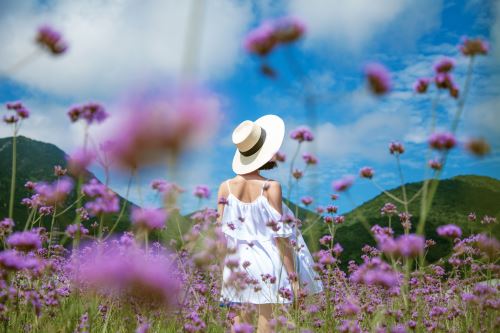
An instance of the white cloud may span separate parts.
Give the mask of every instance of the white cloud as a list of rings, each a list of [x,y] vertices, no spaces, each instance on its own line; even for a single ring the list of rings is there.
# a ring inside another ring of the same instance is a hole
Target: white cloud
[[[3,68],[7,67],[33,51],[33,38],[39,24],[48,23],[61,30],[71,46],[66,54],[57,59],[44,55],[12,75],[12,78],[47,92],[66,96],[89,97],[108,96],[150,75],[170,77],[179,75],[187,58],[186,39],[196,46],[197,38],[189,37],[187,30],[191,23],[191,8],[194,3],[205,4],[203,14],[200,18],[194,17],[194,21],[198,23],[201,31],[199,55],[193,59],[197,62],[200,75],[205,78],[223,77],[229,75],[238,61],[241,50],[241,40],[252,16],[250,6],[246,3],[223,0],[206,2],[190,1],[162,1],[104,0],[72,1],[54,0],[43,6],[38,1],[11,1],[4,4],[8,11],[0,17],[0,39],[4,41],[0,53]]]
[[[393,0],[352,0],[348,1],[338,0],[294,0],[290,2],[289,11],[305,20],[308,27],[308,37],[313,41],[321,41],[320,46],[324,49],[324,41],[328,42],[336,48],[347,49],[353,51],[359,51],[368,45],[374,45],[377,37],[388,34],[392,36],[391,40],[393,46],[399,46],[403,47],[414,44],[417,38],[426,32],[436,27],[439,22],[439,17],[442,7],[442,1],[431,0],[419,1]]]

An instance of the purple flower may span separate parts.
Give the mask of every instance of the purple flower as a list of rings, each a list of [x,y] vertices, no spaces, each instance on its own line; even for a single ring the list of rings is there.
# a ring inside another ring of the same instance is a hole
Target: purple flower
[[[462,40],[462,44],[458,46],[463,55],[468,56],[482,55],[486,55],[488,53],[489,49],[489,44],[485,41],[479,38],[474,39],[470,39],[467,37],[463,37]]]
[[[438,235],[443,237],[460,238],[462,234],[461,228],[456,225],[452,224],[446,224],[448,225],[443,225],[438,227],[437,229],[437,233]]]
[[[320,244],[325,245],[329,245],[330,243],[333,239],[334,238],[330,235],[326,235],[319,239]]]
[[[438,73],[448,73],[453,69],[455,65],[455,61],[453,59],[449,58],[442,58],[435,63],[434,68],[435,72]]]
[[[162,209],[147,208],[143,208],[133,207],[131,213],[131,219],[132,223],[140,229],[150,231],[164,228],[168,215],[166,211]]]
[[[16,111],[24,108],[24,107],[21,101],[16,101],[12,102],[7,102],[6,105],[5,105],[8,110],[12,110]]]
[[[338,215],[340,216],[336,216],[334,219],[335,224],[343,224],[345,220],[345,217],[342,215]]]
[[[165,180],[160,179],[152,180],[151,187],[156,190],[164,196],[164,198],[168,198],[173,197],[178,194],[184,192],[184,189],[177,185],[177,184],[169,182]]]
[[[292,172],[292,176],[297,180],[301,179],[303,176],[303,172],[301,170],[297,169],[296,169]]]
[[[387,93],[391,88],[390,72],[382,65],[377,63],[371,63],[366,65],[364,70],[367,81],[370,89],[373,94],[378,95],[383,95]]]
[[[334,222],[334,218],[331,216],[325,216],[323,219],[326,224],[332,224]]]
[[[45,182],[40,182],[35,185],[35,191],[39,196],[41,201],[43,201],[45,205],[61,204],[72,190],[73,188],[73,180],[66,176],[64,176],[50,184]]]
[[[445,72],[443,73],[437,73],[435,77],[434,76],[434,81],[436,85],[437,88],[442,89],[452,89],[456,87],[453,78],[450,73]]]
[[[11,233],[15,225],[14,221],[10,218],[4,218],[4,219],[0,221],[0,236],[2,236]]]
[[[332,252],[337,256],[338,256],[343,252],[343,248],[339,243],[335,243],[332,249]]]
[[[340,179],[332,182],[332,186],[334,190],[338,192],[342,192],[348,190],[352,185],[355,179],[355,177],[351,175],[346,175]]]
[[[71,277],[74,283],[83,287],[83,291],[91,290],[114,296],[125,303],[135,302],[150,309],[167,309],[177,305],[177,297],[180,290],[179,273],[169,257],[170,255],[161,250],[155,250],[155,254],[147,253],[138,247],[132,246],[124,247],[112,242],[97,244],[86,248],[84,252],[74,257]]]
[[[430,168],[437,171],[442,169],[442,164],[440,160],[436,159],[433,159],[429,161],[428,164]]]
[[[97,123],[101,123],[109,116],[104,107],[96,102],[90,102],[79,106],[75,106],[71,107],[67,114],[72,122],[75,122],[83,118],[89,125],[95,122]]]
[[[393,255],[397,257],[414,257],[418,256],[423,253],[425,245],[425,240],[423,236],[414,234],[409,234],[407,235],[400,235],[397,239],[393,240],[392,238],[383,238],[379,245],[382,252]]]
[[[197,185],[194,191],[193,190],[193,195],[201,199],[207,199],[210,197],[211,193],[210,189],[205,185]]]
[[[146,322],[137,327],[136,332],[137,333],[146,333],[150,332],[150,324]]]
[[[389,145],[389,150],[391,154],[403,154],[405,151],[403,144],[399,142],[391,142]]]
[[[264,56],[271,52],[276,45],[277,41],[274,32],[274,28],[271,22],[264,22],[258,27],[251,31],[247,36],[245,40],[244,45],[245,49],[249,52],[260,56]]]
[[[220,197],[218,201],[218,204],[227,205],[228,203],[228,201],[226,197]]]
[[[16,115],[6,115],[3,117],[3,121],[7,124],[11,124],[16,123],[19,121],[19,117]]]
[[[382,207],[380,211],[382,216],[387,215],[387,216],[391,216],[395,214],[397,214],[397,207],[393,204],[389,202],[390,203],[385,203],[383,207]]]
[[[428,140],[429,145],[433,148],[439,150],[448,150],[453,148],[456,144],[456,140],[453,134],[449,132],[441,132],[439,133],[435,133],[431,134]]]
[[[476,156],[481,157],[485,156],[491,152],[491,150],[490,146],[488,142],[482,138],[472,138],[468,139],[464,146],[470,153]]]
[[[87,235],[89,232],[90,231],[81,224],[80,223],[80,227],[78,227],[78,224],[69,224],[66,229],[66,233],[70,238],[74,238],[77,234],[79,230],[80,234],[81,235]]]
[[[313,155],[309,153],[304,153],[302,156],[302,157],[304,161],[307,165],[316,165],[318,163],[318,159]]]
[[[413,88],[416,93],[421,94],[426,93],[430,82],[430,79],[426,78],[419,78],[414,84]]]
[[[26,264],[24,259],[17,251],[13,250],[7,250],[0,252],[0,268],[4,270],[11,271],[17,271],[22,269],[26,267]]]
[[[82,188],[82,192],[87,196],[95,200],[86,202],[85,207],[89,214],[93,216],[97,216],[106,213],[113,213],[119,211],[119,199],[115,193],[105,185],[100,183],[97,179],[92,178],[89,183],[85,184]]]
[[[393,271],[389,264],[388,264],[378,257],[374,257],[360,266],[356,271],[351,274],[350,278],[353,282],[366,284],[367,285],[371,285],[380,286],[388,289],[399,285],[399,280],[397,272]]]
[[[93,161],[96,156],[93,152],[87,149],[80,148],[76,150],[67,158],[69,172],[73,175],[83,175],[87,170],[87,169]]]
[[[254,330],[253,325],[252,325],[248,323],[238,323],[234,325],[233,330],[234,328],[234,333],[250,333],[254,332]]]
[[[468,220],[472,222],[476,221],[477,217],[475,213],[473,212],[472,212],[468,214]]]
[[[52,27],[46,25],[39,27],[38,32],[36,38],[36,42],[44,48],[48,49],[53,55],[59,55],[64,53],[68,49],[68,45],[63,39],[61,34],[53,29]]]
[[[301,202],[306,206],[308,206],[313,202],[313,198],[310,196],[305,196],[301,198]]]
[[[294,140],[297,140],[298,142],[309,141],[309,142],[314,140],[314,136],[310,129],[304,126],[300,126],[294,130],[290,133],[290,137]]]
[[[277,19],[274,23],[274,36],[277,42],[285,44],[293,42],[297,40],[302,37],[305,31],[305,26],[303,22],[297,18],[293,17],[284,17]]]
[[[27,252],[37,250],[42,247],[42,242],[38,234],[31,231],[25,231],[23,232],[17,232],[8,237],[7,242],[8,245],[13,247],[18,250]]]
[[[338,207],[333,205],[328,205],[326,208],[326,209],[328,213],[333,213],[331,214],[337,213],[338,209]]]
[[[370,179],[374,176],[374,172],[373,168],[369,167],[363,167],[362,169],[361,167],[360,173],[359,171],[360,177]]]
[[[122,108],[119,122],[106,140],[106,150],[111,161],[121,168],[128,169],[136,169],[143,166],[165,161],[166,156],[173,160],[185,151],[205,142],[215,131],[220,121],[219,102],[218,97],[198,89],[188,88],[167,90],[153,87],[149,89],[141,89],[137,92],[126,97],[126,103]]]
[[[356,301],[348,300],[347,301],[341,304],[340,305],[339,307],[343,314],[347,316],[355,315],[359,313],[360,309],[359,306]]]
[[[275,153],[275,160],[278,162],[285,162],[286,158],[286,155],[283,153],[279,151]]]

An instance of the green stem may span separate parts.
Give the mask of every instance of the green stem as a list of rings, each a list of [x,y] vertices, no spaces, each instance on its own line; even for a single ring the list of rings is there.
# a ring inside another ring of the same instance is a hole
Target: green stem
[[[117,226],[119,222],[124,214],[127,204],[130,190],[134,174],[134,171],[132,171],[128,182],[126,193],[124,202],[119,214],[114,224],[108,233],[108,234],[104,239],[104,240],[108,239],[113,232]]]
[[[16,163],[17,143],[16,145],[17,139],[16,141],[17,135],[17,125],[14,125],[14,134],[12,140],[12,150],[11,183],[10,191],[9,208],[9,218],[13,219],[13,212],[15,196],[16,171]]]
[[[293,167],[296,159],[300,150],[301,144],[301,142],[299,142],[296,149],[292,159],[290,163],[290,171],[289,173],[288,184],[287,199],[291,200],[290,199],[291,192],[292,186],[292,181]]]

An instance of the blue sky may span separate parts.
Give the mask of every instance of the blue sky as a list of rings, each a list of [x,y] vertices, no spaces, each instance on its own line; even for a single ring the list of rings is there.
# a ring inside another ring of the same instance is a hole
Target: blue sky
[[[316,99],[317,125],[314,131],[318,140],[303,145],[301,152],[314,152],[321,163],[308,169],[299,189],[292,194],[293,201],[306,194],[316,197],[313,206],[330,204],[331,182],[347,174],[357,174],[361,167],[367,165],[375,168],[375,181],[385,189],[399,185],[396,163],[387,148],[390,141],[397,140],[405,144],[407,151],[401,158],[405,181],[420,181],[424,176],[423,168],[432,94],[413,96],[411,90],[415,78],[432,75],[432,64],[444,55],[457,59],[455,78],[462,88],[467,59],[460,55],[457,48],[461,36],[483,37],[491,44],[490,56],[477,58],[472,85],[458,134],[459,140],[471,136],[484,136],[492,146],[492,154],[484,159],[473,158],[459,148],[453,151],[443,178],[463,174],[479,174],[499,178],[500,123],[498,119],[500,65],[500,3],[492,1],[443,1],[435,0],[413,1],[394,0],[386,1],[274,1],[264,0],[249,2],[222,0],[209,2],[204,9],[194,73],[199,80],[219,96],[224,117],[216,135],[200,149],[184,156],[178,167],[178,183],[186,189],[180,202],[181,212],[191,212],[199,203],[190,195],[196,184],[207,184],[212,190],[212,199],[203,204],[214,206],[218,183],[233,176],[231,165],[234,149],[230,137],[233,128],[244,119],[255,119],[267,113],[277,114],[285,119],[287,138],[282,148],[289,160],[279,168],[263,174],[281,181],[286,190],[289,161],[296,144],[288,138],[288,132],[301,125],[311,125],[302,98],[304,90],[303,80],[290,68],[290,58],[309,81],[312,93],[322,97]],[[114,117],[119,117],[114,102],[136,83],[147,79],[173,81],[178,79],[184,63],[190,1],[141,1],[67,1],[2,1],[0,15],[0,38],[6,42],[1,52],[0,102],[21,99],[31,109],[33,116],[23,126],[21,134],[38,140],[54,143],[69,153],[82,142],[83,128],[69,123],[65,113],[72,104],[95,100],[102,102]],[[278,78],[272,81],[258,73],[259,60],[245,53],[241,46],[245,34],[263,20],[289,14],[300,17],[308,27],[305,38],[291,47],[277,49],[267,61],[278,72]],[[16,72],[9,72],[9,66],[31,52],[33,35],[39,23],[50,23],[63,31],[70,44],[68,54],[58,60],[42,55]],[[381,62],[392,71],[393,92],[378,100],[367,92],[362,73],[363,64],[372,61]],[[141,171],[138,183],[142,186],[143,198],[133,189],[131,200],[146,205],[157,205],[157,196],[147,188],[152,179],[169,177],[165,167],[152,167]],[[338,203],[342,213],[378,194],[379,190],[368,181],[356,180],[351,192],[353,203],[342,196]],[[455,101],[444,97],[438,109],[438,128],[447,129],[455,108]],[[117,172],[112,174],[111,187],[124,196],[127,176]],[[91,169],[101,180],[104,174],[96,164]],[[5,124],[0,131],[2,137],[10,135]],[[296,166],[303,169],[303,161],[298,159]],[[106,131],[105,124],[93,134]]]

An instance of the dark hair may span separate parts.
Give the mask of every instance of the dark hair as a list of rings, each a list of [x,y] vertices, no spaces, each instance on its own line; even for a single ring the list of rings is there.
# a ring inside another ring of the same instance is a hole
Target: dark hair
[[[277,162],[275,161],[268,161],[268,162],[261,166],[258,170],[270,170],[276,167],[277,167]]]

